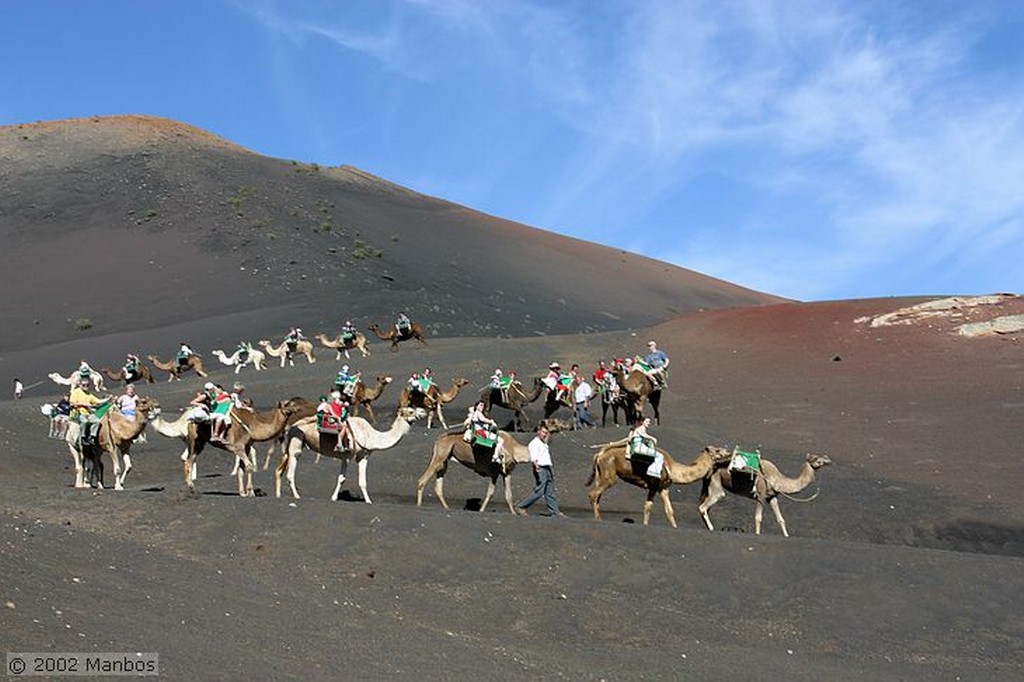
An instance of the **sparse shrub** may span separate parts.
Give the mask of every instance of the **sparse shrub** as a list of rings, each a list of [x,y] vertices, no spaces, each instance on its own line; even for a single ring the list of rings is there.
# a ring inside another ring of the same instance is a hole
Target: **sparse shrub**
[[[361,239],[355,239],[352,251],[352,257],[357,260],[361,260],[367,258],[382,258],[382,251],[374,247]]]
[[[92,321],[88,318],[83,317],[75,320],[74,326],[77,331],[84,331],[90,329],[93,325]]]

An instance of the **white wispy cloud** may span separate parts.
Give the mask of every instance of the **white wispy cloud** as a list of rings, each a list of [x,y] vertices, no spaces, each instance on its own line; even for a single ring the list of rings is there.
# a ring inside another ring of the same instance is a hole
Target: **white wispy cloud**
[[[637,233],[675,231],[673,258],[678,264],[800,299],[827,296],[899,269],[907,273],[961,258],[955,268],[1005,261],[1007,253],[1024,250],[1021,224],[1024,170],[1024,87],[1013,74],[1022,64],[991,64],[980,76],[976,60],[999,13],[965,6],[946,21],[925,22],[870,3],[744,0],[721,2],[544,3],[515,0],[397,0],[368,18],[322,6],[318,15],[299,16],[293,5],[265,2],[245,10],[288,41],[321,39],[370,57],[388,72],[444,90],[469,84],[502,92],[495,107],[519,102],[521,116],[542,115],[571,134],[557,163],[541,155],[530,139],[496,148],[492,179],[475,178],[477,193],[502,191],[502,173],[531,164],[550,177],[549,190],[526,198],[530,222],[651,251]],[[699,202],[706,215],[720,201],[730,217],[690,223],[683,212],[673,224],[644,222],[647,215],[664,214],[667,200],[684,209]],[[697,196],[694,183],[712,174],[729,184],[731,196]],[[431,172],[435,192],[446,194],[443,175]]]

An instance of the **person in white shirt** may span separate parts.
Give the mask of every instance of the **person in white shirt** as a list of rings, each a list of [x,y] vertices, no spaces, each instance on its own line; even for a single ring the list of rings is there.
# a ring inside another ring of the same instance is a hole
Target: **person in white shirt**
[[[552,517],[566,517],[560,510],[555,497],[552,468],[552,462],[548,444],[549,430],[543,426],[539,426],[535,436],[528,445],[529,454],[533,467],[536,484],[532,492],[515,506],[517,514],[524,516],[528,515],[527,508],[539,500],[543,498],[548,508],[548,515]]]
[[[580,377],[578,386],[577,386],[574,397],[576,418],[579,425],[596,428],[596,423],[588,412],[589,403],[594,394],[592,388],[585,378]]]

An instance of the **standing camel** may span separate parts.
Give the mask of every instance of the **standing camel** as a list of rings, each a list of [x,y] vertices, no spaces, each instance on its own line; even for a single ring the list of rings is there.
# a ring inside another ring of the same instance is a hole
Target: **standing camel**
[[[503,454],[503,462],[493,462],[492,451],[474,447],[469,443],[465,442],[461,431],[454,433],[445,433],[438,436],[433,445],[432,457],[425,471],[418,480],[416,489],[417,499],[417,506],[422,506],[423,491],[432,475],[435,479],[434,494],[445,509],[450,509],[443,493],[444,478],[450,461],[454,459],[479,475],[488,478],[488,487],[480,507],[480,513],[485,510],[495,491],[497,478],[502,477],[505,497],[510,513],[515,514],[510,480],[512,471],[518,463],[530,463],[529,450],[504,431],[498,431]]]
[[[187,357],[186,364],[182,365],[175,360],[164,362],[151,354],[147,357],[155,367],[169,374],[168,381],[176,380],[180,382],[180,375],[191,369],[195,371],[200,377],[207,377],[208,373],[204,371],[203,363],[200,357],[196,354],[192,354]]]
[[[102,367],[99,371],[103,374],[110,380],[127,384],[143,380],[147,383],[154,383],[155,381],[151,371],[147,365],[139,362],[137,366],[137,371],[132,374],[126,374],[122,367],[115,371],[107,367]]]
[[[368,329],[374,333],[379,339],[391,342],[391,351],[396,351],[399,343],[403,341],[414,339],[418,340],[422,345],[426,345],[425,333],[421,325],[416,322],[412,322],[408,330],[401,333],[393,327],[389,328],[386,332],[376,323],[371,324]]]
[[[85,481],[85,463],[90,465],[90,485],[97,484],[99,488],[103,488],[103,464],[101,458],[104,452],[110,454],[115,478],[114,490],[123,490],[123,481],[131,467],[130,450],[132,444],[142,433],[150,416],[159,414],[159,406],[157,401],[141,396],[136,403],[136,417],[129,417],[122,414],[112,406],[100,420],[96,428],[95,445],[82,447],[80,440],[81,426],[75,422],[70,422],[64,438],[73,459],[76,473],[75,488],[89,487]],[[126,467],[122,473],[122,456]]]
[[[226,355],[224,351],[219,349],[211,351],[212,355],[218,358],[222,364],[235,367],[234,373],[238,374],[243,367],[250,364],[258,371],[266,370],[266,354],[262,351],[253,348],[249,351],[245,360],[241,361],[238,349],[231,355]]]
[[[469,383],[467,379],[460,377],[454,377],[448,390],[441,391],[437,386],[432,385],[427,393],[411,390],[408,385],[403,389],[399,397],[398,406],[403,407],[409,406],[421,408],[427,411],[427,429],[431,428],[433,419],[435,415],[444,429],[448,429],[442,410],[444,405],[453,401],[457,396],[461,388]]]
[[[506,389],[507,399],[503,399],[500,389],[489,386],[484,387],[480,393],[480,400],[484,402],[485,413],[490,414],[492,407],[500,407],[513,412],[513,419],[512,428],[516,431],[525,431],[529,429],[530,422],[525,412],[526,406],[538,399],[546,387],[539,380],[534,382],[534,387],[529,395],[524,391],[521,383],[515,381]]]
[[[660,404],[662,389],[656,386],[643,372],[640,368],[635,366],[627,374],[620,365],[612,372],[619,384],[628,423],[632,424],[642,419],[644,405],[649,402],[653,411],[655,424],[660,424]]]
[[[375,451],[388,449],[395,446],[410,430],[412,420],[426,416],[422,409],[404,408],[399,410],[390,429],[385,432],[376,431],[367,421],[359,417],[349,417],[346,423],[355,446],[353,451],[337,452],[337,434],[319,433],[315,416],[297,422],[289,428],[286,450],[275,471],[275,495],[280,498],[282,474],[287,480],[294,498],[300,498],[295,485],[295,474],[299,457],[304,447],[323,455],[341,460],[341,467],[331,499],[337,501],[346,478],[347,467],[350,459],[355,459],[358,467],[358,484],[365,502],[371,503],[367,488],[367,469],[369,456]]]
[[[189,421],[187,441],[188,445],[188,455],[183,463],[184,481],[189,492],[195,493],[193,475],[196,459],[207,444],[229,452],[241,461],[242,466],[237,469],[237,476],[240,496],[250,496],[254,494],[252,480],[253,471],[255,467],[255,442],[263,442],[277,438],[286,426],[288,416],[295,411],[295,407],[279,403],[271,411],[262,413],[246,408],[231,408],[229,413],[232,421],[225,442],[215,442],[210,440],[210,426],[207,422],[201,425]]]
[[[731,469],[727,466],[717,466],[711,476],[705,479],[700,496],[699,511],[709,529],[714,530],[708,513],[710,508],[725,496],[726,491],[755,500],[755,534],[760,534],[764,506],[766,502],[771,506],[778,524],[784,536],[789,536],[777,499],[779,494],[789,495],[799,493],[814,481],[817,469],[832,463],[827,455],[808,454],[796,479],[787,477],[771,461],[760,459],[761,474]]]
[[[296,342],[296,346],[295,353],[289,353],[287,343],[283,341],[280,345],[275,347],[267,340],[259,340],[258,345],[264,349],[268,355],[275,357],[279,357],[281,360],[280,366],[283,368],[287,362],[290,366],[294,366],[294,354],[301,354],[306,356],[308,363],[312,364],[316,362],[312,343],[307,340],[303,339]]]
[[[706,477],[711,473],[716,462],[727,462],[732,455],[727,449],[707,445],[691,464],[677,463],[664,451],[659,448],[658,452],[664,457],[664,465],[660,477],[650,476],[646,473],[650,460],[626,459],[626,444],[622,441],[606,444],[594,455],[591,473],[586,485],[591,487],[588,493],[595,519],[600,519],[600,500],[603,494],[620,479],[628,483],[647,490],[643,511],[643,524],[648,526],[655,496],[660,496],[668,522],[673,528],[678,527],[669,495],[670,485],[691,483]]]
[[[375,417],[371,403],[378,399],[384,391],[385,387],[391,383],[393,378],[389,376],[377,375],[375,384],[371,387],[359,380],[354,387],[351,398],[350,403],[352,410],[352,416],[358,416],[359,408],[365,408],[372,424],[376,424]]]
[[[330,339],[323,334],[317,334],[315,338],[326,348],[335,349],[337,354],[335,360],[341,360],[343,354],[346,359],[350,359],[349,350],[359,350],[363,358],[371,355],[366,347],[367,341],[365,335],[360,332],[356,332],[346,340],[340,333],[335,339]]]

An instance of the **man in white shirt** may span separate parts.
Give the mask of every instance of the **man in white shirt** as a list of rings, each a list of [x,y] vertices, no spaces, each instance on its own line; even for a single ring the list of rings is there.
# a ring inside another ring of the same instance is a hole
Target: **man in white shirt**
[[[549,430],[543,426],[539,426],[536,435],[531,441],[528,446],[531,461],[533,467],[536,484],[532,492],[515,506],[516,512],[523,517],[528,515],[526,509],[542,498],[544,499],[551,517],[566,517],[559,509],[554,490],[551,455],[548,444]]]
[[[577,423],[581,426],[596,428],[596,423],[589,414],[588,409],[590,400],[593,396],[593,390],[585,378],[581,377],[574,396],[576,417]]]

